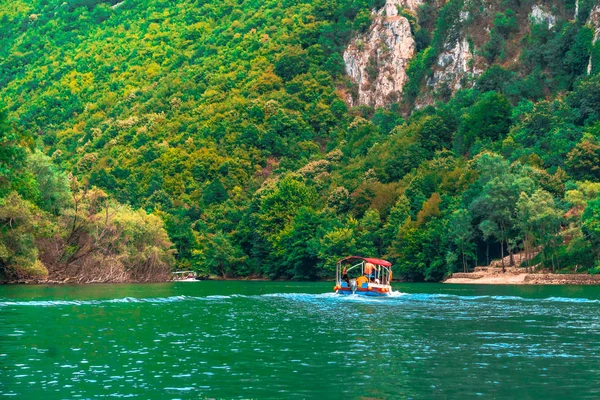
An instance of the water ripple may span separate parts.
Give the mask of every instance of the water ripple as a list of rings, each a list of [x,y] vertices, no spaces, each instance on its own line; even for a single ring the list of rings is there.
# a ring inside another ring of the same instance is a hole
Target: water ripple
[[[20,301],[0,299],[0,307],[23,306],[45,307],[98,305],[107,304],[138,303],[147,303],[156,304],[189,301],[219,301],[235,299],[282,299],[301,302],[330,301],[336,301],[391,304],[408,301],[423,302],[440,302],[451,301],[474,302],[491,300],[501,302],[559,303],[574,303],[599,304],[600,300],[595,299],[560,297],[536,298],[527,298],[516,296],[495,296],[491,295],[471,296],[465,296],[450,294],[439,294],[421,293],[413,294],[397,292],[393,292],[389,297],[369,297],[358,295],[341,296],[334,293],[313,294],[301,293],[272,293],[260,295],[244,295],[240,294],[226,295],[192,296],[184,295],[164,297],[155,297],[143,298],[129,297],[100,300],[26,300]]]

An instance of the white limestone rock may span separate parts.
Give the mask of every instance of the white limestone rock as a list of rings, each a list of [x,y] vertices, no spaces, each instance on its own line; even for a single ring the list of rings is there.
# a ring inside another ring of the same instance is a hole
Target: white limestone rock
[[[536,4],[532,8],[532,10],[529,16],[530,21],[537,24],[543,24],[543,23],[547,24],[550,29],[556,24],[556,17],[549,12],[545,10],[542,6]]]
[[[373,12],[373,22],[368,32],[353,39],[343,54],[347,73],[358,86],[357,97],[348,99],[351,106],[360,105],[366,105],[381,107],[399,99],[407,79],[406,69],[415,52],[415,43],[408,20],[399,14],[398,8],[408,8],[415,13],[422,0],[387,0],[385,6],[380,10]]]
[[[464,36],[461,40],[457,41],[451,48],[447,49],[438,56],[436,67],[433,76],[428,80],[427,85],[435,89],[445,84],[454,92],[462,88],[462,78],[468,75],[473,76],[478,75],[482,72],[473,68],[473,56],[468,42]]]

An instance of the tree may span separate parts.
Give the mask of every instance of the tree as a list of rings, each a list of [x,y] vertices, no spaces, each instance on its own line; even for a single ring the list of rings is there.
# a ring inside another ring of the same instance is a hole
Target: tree
[[[504,254],[505,244],[511,257],[510,265],[514,265],[512,249],[509,242],[516,222],[516,206],[520,193],[524,191],[528,193],[532,190],[533,184],[532,180],[525,176],[519,176],[510,172],[507,163],[500,156],[493,154],[484,154],[477,161],[477,166],[481,172],[479,182],[481,189],[468,208],[475,218],[480,220],[479,227],[486,240],[493,237],[500,243],[501,249],[502,264],[504,269]]]
[[[511,113],[512,107],[505,96],[496,92],[490,91],[482,95],[481,99],[476,102],[468,114],[463,117],[454,144],[455,150],[462,154],[467,154],[475,141],[484,139],[491,140],[496,140],[504,138],[508,133],[511,121]]]
[[[32,173],[35,180],[39,195],[35,200],[36,204],[43,210],[57,215],[65,208],[71,206],[72,196],[70,186],[67,176],[62,172],[58,170],[49,157],[38,150],[30,154],[27,159],[27,169]]]
[[[357,250],[356,235],[354,231],[351,227],[337,227],[325,234],[320,240],[319,253],[319,257],[322,261],[323,265],[323,271],[328,274],[330,274],[335,271],[337,261],[340,259],[353,254],[357,254]]]
[[[582,231],[589,239],[592,244],[592,246],[597,262],[600,262],[600,196],[588,202],[582,216]]]
[[[472,218],[469,211],[461,208],[453,212],[450,218],[448,235],[450,240],[457,248],[460,253],[460,257],[462,264],[463,272],[467,272],[468,268],[468,259],[473,257],[475,248],[473,241],[472,243],[473,235],[473,230],[471,222]]]
[[[313,209],[308,207],[301,207],[291,223],[287,226],[281,234],[278,241],[276,251],[278,257],[286,268],[286,273],[294,279],[314,279],[324,276],[318,267],[321,261],[318,253],[320,249],[319,235],[326,220]]]
[[[393,208],[391,209],[389,217],[384,225],[382,234],[383,238],[384,247],[389,253],[389,247],[397,237],[400,229],[410,216],[410,204],[408,198],[403,194],[397,201]]]
[[[600,179],[600,144],[596,138],[589,134],[584,136],[581,140],[567,155],[566,165],[575,177],[581,179],[596,180]]]
[[[19,173],[24,167],[26,163],[28,148],[31,144],[28,137],[21,132],[14,129],[7,120],[7,115],[5,110],[0,107],[0,197],[6,196],[19,179]]]
[[[202,263],[207,267],[210,272],[220,275],[224,278],[237,275],[237,264],[243,263],[246,257],[243,253],[240,248],[232,244],[228,236],[222,232],[216,232],[218,233],[207,235],[201,242],[202,249],[201,256]]]
[[[568,102],[576,111],[576,115],[578,122],[589,125],[600,118],[600,74],[596,74],[577,82],[573,91],[568,97]]]
[[[205,187],[203,195],[203,200],[206,205],[217,204],[222,202],[228,199],[228,195],[227,191],[219,179],[214,179],[209,185]]]
[[[256,224],[254,228],[259,239],[253,242],[253,246],[262,249],[265,258],[260,260],[264,273],[272,277],[277,277],[284,273],[286,268],[276,256],[280,246],[279,241],[282,235],[294,219],[303,206],[308,207],[312,206],[316,199],[316,194],[313,188],[306,185],[302,179],[294,175],[288,175],[269,187],[265,187],[259,194],[259,203],[256,215]]]
[[[289,81],[294,77],[299,74],[305,73],[308,69],[309,65],[306,52],[295,48],[289,48],[287,52],[281,55],[275,63],[275,73],[285,81]]]
[[[541,249],[545,263],[549,253],[553,271],[555,268],[555,263],[558,263],[557,248],[560,241],[560,230],[562,214],[555,206],[554,199],[550,193],[542,189],[538,189],[530,196],[526,193],[522,192],[517,203],[517,207],[518,225],[522,232],[523,244],[528,262],[531,257],[533,250],[538,246],[543,246]]]
[[[375,209],[368,209],[359,222],[358,231],[359,235],[358,244],[361,254],[367,254],[380,255],[383,250],[381,226],[381,217],[379,212]]]
[[[0,199],[0,274],[3,278],[11,280],[37,278],[43,278],[48,275],[48,271],[38,257],[39,253],[36,241],[47,234],[51,229],[50,223],[44,217],[43,213],[32,203],[23,199],[15,192],[11,192],[7,197]]]
[[[192,226],[192,223],[189,217],[185,215],[184,211],[180,209],[179,212],[173,213],[165,214],[165,228],[169,235],[170,240],[173,242],[176,250],[176,259],[181,267],[188,268],[193,250],[197,248],[197,243]]]

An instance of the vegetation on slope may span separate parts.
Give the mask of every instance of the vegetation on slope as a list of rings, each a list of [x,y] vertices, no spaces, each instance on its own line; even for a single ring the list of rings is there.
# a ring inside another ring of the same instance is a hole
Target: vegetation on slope
[[[113,202],[103,190],[95,188],[89,189],[80,186],[76,178],[67,176],[56,169],[49,157],[32,148],[30,137],[8,125],[4,114],[0,114],[0,278],[11,281],[55,279],[83,282],[104,281],[146,281],[165,280],[169,275],[172,256],[168,249],[171,245],[160,218]]]
[[[554,28],[534,24],[523,39],[518,71],[504,67],[501,55],[489,58],[494,64],[467,90],[409,115],[399,113],[400,105],[375,110],[363,107],[348,110],[339,90],[348,86],[340,51],[353,33],[369,28],[371,10],[382,2],[356,0],[207,2],[190,0],[181,2],[72,0],[20,2],[0,6],[3,47],[0,51],[0,95],[21,132],[28,132],[54,163],[40,153],[17,145],[12,160],[22,160],[21,174],[7,172],[2,200],[6,222],[17,212],[24,216],[20,234],[6,223],[2,235],[7,256],[1,260],[5,277],[20,268],[47,269],[66,276],[77,275],[83,263],[67,261],[100,246],[85,265],[101,276],[109,267],[98,260],[119,258],[120,269],[142,277],[147,269],[167,265],[169,240],[174,244],[177,266],[225,276],[260,276],[311,279],[331,276],[335,258],[352,253],[392,257],[401,275],[413,279],[439,280],[452,271],[467,269],[502,254],[544,245],[538,261],[547,267],[597,271],[597,205],[600,152],[600,77],[596,66],[589,77],[585,75],[589,56],[597,51],[585,21],[559,20]],[[436,24],[421,19],[421,49],[410,69],[409,95],[416,98],[431,67],[429,57],[452,31],[446,21],[455,2],[451,0],[439,13]],[[494,23],[505,39],[511,37],[510,4],[504,4]],[[15,236],[36,244],[37,252],[26,253],[24,244],[10,244]],[[82,224],[83,237],[71,238],[75,220]],[[35,171],[44,168],[57,176],[48,181]],[[126,205],[104,206],[107,195]],[[72,171],[71,185],[65,179],[59,170]],[[36,186],[51,200],[27,190]],[[51,229],[30,221],[51,221]],[[161,233],[163,220],[168,239]],[[21,181],[32,174],[29,185]],[[15,129],[2,130],[16,136]]]

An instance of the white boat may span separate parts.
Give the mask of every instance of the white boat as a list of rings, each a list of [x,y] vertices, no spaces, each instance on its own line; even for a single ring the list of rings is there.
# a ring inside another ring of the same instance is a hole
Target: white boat
[[[197,275],[198,274],[194,271],[174,271],[176,272],[172,272],[172,277],[171,281],[176,282],[199,282],[200,280]]]

